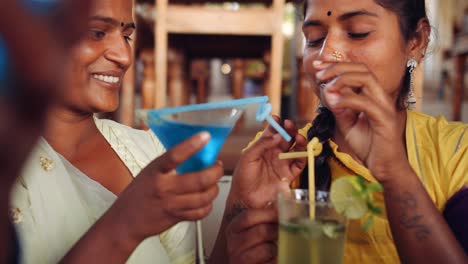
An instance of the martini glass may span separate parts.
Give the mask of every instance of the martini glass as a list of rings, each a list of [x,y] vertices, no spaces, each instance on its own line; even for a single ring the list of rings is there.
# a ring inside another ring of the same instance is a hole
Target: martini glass
[[[270,115],[271,109],[271,105],[267,103],[269,97],[263,96],[234,100],[192,105],[170,108],[147,110],[142,110],[138,112],[139,116],[146,124],[157,136],[166,149],[170,149],[176,145],[202,131],[208,131],[211,135],[211,139],[203,148],[176,168],[177,173],[182,174],[190,172],[200,171],[213,165],[226,139],[248,105],[258,104],[259,106],[256,116],[257,121],[268,121],[288,142],[292,138],[276,122]],[[196,221],[197,245],[197,263],[204,263],[204,257],[202,241],[201,221]]]
[[[213,165],[227,137],[243,112],[242,108],[221,108],[216,109],[193,111],[189,111],[166,113],[166,110],[156,110],[148,112],[148,125],[157,136],[166,149],[170,149],[176,145],[198,133],[205,131],[211,133],[211,140],[199,151],[187,160],[178,166],[176,170],[180,174],[202,170]]]

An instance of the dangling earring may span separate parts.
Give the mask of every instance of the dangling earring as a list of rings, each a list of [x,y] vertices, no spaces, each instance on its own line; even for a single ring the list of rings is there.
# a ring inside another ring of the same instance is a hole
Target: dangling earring
[[[409,109],[414,109],[414,106],[416,102],[416,100],[414,92],[414,71],[417,66],[418,66],[418,62],[413,58],[410,58],[407,63],[407,67],[409,68],[410,80],[410,87],[407,100],[408,108]]]

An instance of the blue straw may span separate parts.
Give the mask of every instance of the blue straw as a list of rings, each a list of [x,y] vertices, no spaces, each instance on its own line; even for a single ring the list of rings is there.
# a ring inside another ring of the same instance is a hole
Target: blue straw
[[[259,97],[255,97],[223,101],[200,104],[188,105],[177,107],[149,110],[150,115],[154,115],[159,116],[183,112],[196,111],[200,111],[216,109],[223,108],[234,108],[256,103],[260,104],[259,108],[257,112],[256,117],[257,121],[261,122],[265,120],[287,141],[291,141],[291,137],[270,115],[272,107],[271,104],[268,104],[268,96],[263,96]]]
[[[274,119],[269,115],[266,117],[266,121],[282,136],[287,142],[290,142],[292,138],[291,137]]]
[[[232,108],[255,103],[260,103],[260,104],[268,102],[268,96],[263,96],[261,97],[256,97],[240,99],[223,101],[207,103],[200,104],[188,105],[178,107],[174,107],[159,109],[155,109],[153,113],[160,115],[164,115],[177,113],[181,112],[198,111],[209,110],[223,108]]]
[[[273,119],[270,114],[272,109],[272,105],[268,103],[269,104],[263,103],[265,104],[260,105],[256,115],[257,122],[261,122],[265,120],[288,142],[292,140],[291,136]]]

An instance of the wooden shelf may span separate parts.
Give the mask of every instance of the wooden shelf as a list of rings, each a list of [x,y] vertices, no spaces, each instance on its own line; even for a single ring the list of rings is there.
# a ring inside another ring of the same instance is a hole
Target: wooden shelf
[[[264,52],[269,51],[270,56],[268,85],[265,90],[270,99],[273,114],[279,114],[281,110],[281,77],[284,43],[282,28],[285,0],[257,1],[237,1],[243,3],[261,3],[266,4],[264,8],[260,7],[251,8],[245,7],[235,11],[218,8],[213,8],[197,4],[210,2],[211,3],[217,2],[221,3],[226,1],[182,1],[156,0],[157,15],[154,27],[156,50],[155,54],[156,68],[156,87],[154,95],[154,107],[158,108],[167,106],[167,71],[168,45],[177,42],[183,44],[175,44],[185,46],[187,52],[193,57],[200,57],[215,55],[231,54],[231,56],[244,57],[259,53],[258,48],[245,42],[246,37],[253,37],[263,41],[259,43],[269,43],[269,45],[260,45]],[[219,45],[219,38],[229,39],[229,36],[235,36],[241,40],[231,38],[232,44]],[[171,41],[171,39],[182,38],[176,35],[186,34],[192,41]],[[243,42],[248,44],[233,45],[236,41],[239,43]],[[195,46],[195,42],[204,43]],[[192,5],[180,5],[184,3]]]
[[[257,35],[271,36],[278,27],[278,23],[282,21],[276,16],[276,12],[269,8],[239,10],[235,11],[215,8],[198,7],[194,7],[179,5],[169,5],[167,9],[167,21],[166,27],[169,32],[174,33],[197,34]]]

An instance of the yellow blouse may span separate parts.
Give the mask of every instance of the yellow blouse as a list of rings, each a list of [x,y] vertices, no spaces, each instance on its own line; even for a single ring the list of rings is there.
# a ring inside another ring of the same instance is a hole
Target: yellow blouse
[[[468,185],[468,124],[453,122],[449,122],[443,117],[436,118],[413,111],[408,111],[406,127],[406,142],[409,161],[413,169],[419,177],[437,208],[442,211],[448,199],[463,187]],[[348,226],[345,253],[345,263],[400,263],[386,214],[375,217],[374,223],[368,232],[363,231],[359,220],[350,221]],[[363,176],[368,182],[377,182],[369,170],[355,161],[348,154],[340,152],[338,147],[334,142],[330,141],[331,146],[336,156],[342,164],[333,159],[329,161],[333,180],[351,174],[357,174]],[[384,209],[383,193],[375,195],[375,203]],[[310,124],[298,131],[306,137]]]
[[[448,199],[459,190],[468,184],[468,141],[467,124],[451,122],[447,122],[443,117],[436,118],[413,111],[408,111],[406,127],[406,140],[408,156],[411,166],[422,182],[437,208],[442,211]],[[345,263],[400,263],[398,255],[393,240],[388,220],[385,213],[376,218],[372,227],[367,233],[362,230],[360,221],[350,221],[347,234],[347,241],[345,251]],[[347,154],[340,152],[336,143],[330,142],[336,156],[347,168],[343,168],[337,161],[331,159],[330,164],[333,180],[348,175],[352,172],[362,176],[369,182],[377,182],[368,169],[358,163]],[[375,203],[384,208],[383,194],[379,193],[375,198]],[[300,133],[307,133],[308,127],[304,127]]]

